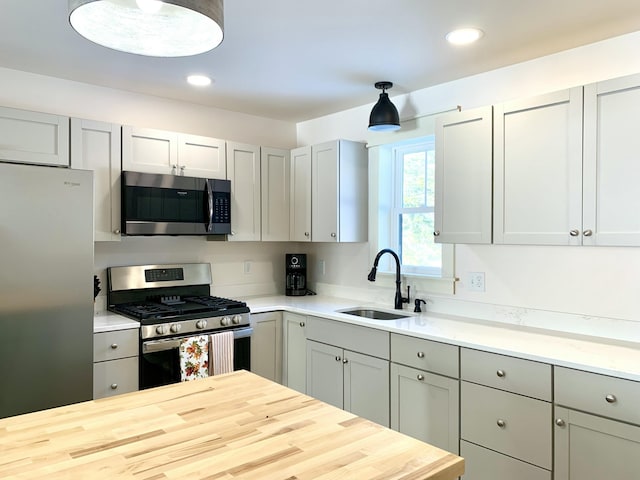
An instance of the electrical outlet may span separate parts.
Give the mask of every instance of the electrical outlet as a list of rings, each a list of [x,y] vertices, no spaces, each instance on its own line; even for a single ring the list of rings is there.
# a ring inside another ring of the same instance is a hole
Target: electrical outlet
[[[252,262],[250,261],[244,261],[243,268],[243,273],[246,274],[251,274],[252,266]]]
[[[467,280],[467,290],[477,292],[485,292],[485,272],[469,272]]]

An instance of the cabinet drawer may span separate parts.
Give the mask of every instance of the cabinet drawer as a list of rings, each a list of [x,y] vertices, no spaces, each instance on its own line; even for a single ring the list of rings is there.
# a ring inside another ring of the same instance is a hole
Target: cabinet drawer
[[[389,333],[384,331],[317,317],[308,317],[306,331],[307,339],[313,340],[361,353],[385,359],[390,359]]]
[[[547,469],[551,469],[552,461],[552,405],[546,402],[462,381],[461,386],[461,438]]]
[[[459,378],[459,364],[458,347],[451,345],[403,335],[395,334],[391,334],[391,361],[417,368],[421,370],[433,372],[455,378]]]
[[[487,480],[506,479],[529,480],[551,480],[551,472],[546,470],[465,441],[460,441],[460,454],[465,460],[465,475],[461,478],[464,480]]]
[[[564,406],[640,425],[640,382],[623,379],[560,367],[555,367],[555,403]]]
[[[551,365],[507,356],[463,348],[461,352],[461,379],[547,401],[551,401]]]
[[[127,358],[114,360],[104,362],[94,363],[93,372],[94,376],[93,385],[93,398],[95,399],[107,397],[139,390],[138,389],[138,357]]]
[[[94,342],[94,362],[99,362],[121,358],[138,356],[138,345],[139,329],[128,329],[108,332],[98,333],[93,334]]]

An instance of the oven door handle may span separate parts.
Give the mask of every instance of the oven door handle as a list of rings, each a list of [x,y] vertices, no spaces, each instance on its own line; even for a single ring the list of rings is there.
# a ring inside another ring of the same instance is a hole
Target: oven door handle
[[[185,336],[177,339],[171,339],[148,341],[143,342],[142,347],[142,354],[164,351],[176,348],[178,348],[184,338],[189,338],[189,336]],[[248,327],[239,329],[233,330],[234,340],[249,337],[253,334],[253,327]]]

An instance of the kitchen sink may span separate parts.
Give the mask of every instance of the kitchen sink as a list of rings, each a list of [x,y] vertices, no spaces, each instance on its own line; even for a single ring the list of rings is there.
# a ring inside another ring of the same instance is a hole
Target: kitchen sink
[[[356,309],[343,310],[339,312],[341,313],[378,320],[394,320],[408,317],[411,315],[401,314],[397,314],[389,312],[379,310],[363,308],[358,308]]]

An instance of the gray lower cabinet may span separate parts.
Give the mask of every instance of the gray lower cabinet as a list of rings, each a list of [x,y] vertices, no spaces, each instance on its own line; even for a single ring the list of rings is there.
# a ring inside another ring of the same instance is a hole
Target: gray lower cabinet
[[[307,316],[285,312],[283,314],[283,366],[282,381],[284,385],[297,391],[303,393],[307,393],[306,382],[306,326]]]
[[[282,312],[265,312],[267,313],[251,314],[251,324],[254,331],[251,340],[251,372],[278,383],[282,383]]]
[[[385,426],[389,426],[389,361],[347,350],[332,345],[328,345],[311,340],[307,340],[307,393],[313,397]]]
[[[94,338],[93,398],[98,399],[138,390],[138,347],[139,329],[128,329],[115,331],[95,333]]]
[[[464,479],[471,478],[475,480],[493,480],[500,479],[523,480],[551,480],[552,476],[551,472],[541,468],[469,442],[461,440],[460,445],[460,454],[465,460],[465,472]]]
[[[630,480],[639,478],[640,466],[640,409],[640,383],[623,379],[564,368],[556,367],[554,377],[556,397],[554,436],[555,440],[555,480]]]

